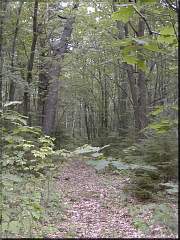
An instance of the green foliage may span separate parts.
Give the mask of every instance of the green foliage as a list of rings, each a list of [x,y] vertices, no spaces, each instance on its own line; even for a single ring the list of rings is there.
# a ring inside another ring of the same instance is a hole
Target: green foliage
[[[114,13],[113,14],[112,16],[113,20],[117,20],[121,21],[125,23],[129,21],[132,16],[133,16],[134,10],[132,5],[128,5],[127,3],[127,6],[124,6],[120,8],[120,10]]]
[[[135,227],[136,228],[144,232],[148,230],[149,227],[148,224],[145,223],[144,220],[136,217],[133,219],[133,224]]]
[[[178,121],[175,121],[167,119],[168,120],[163,119],[158,122],[153,123],[148,125],[149,126],[145,129],[152,129],[156,131],[156,133],[162,134],[160,133],[165,133],[169,130],[178,123],[176,122]]]
[[[76,149],[73,153],[76,154],[83,154],[96,153],[100,151],[105,148],[109,147],[111,145],[106,145],[102,147],[94,147],[90,145],[86,144]]]
[[[163,182],[163,186],[169,195],[178,192],[175,183],[177,176],[177,120],[168,115],[176,115],[169,106],[165,111],[164,106],[159,106],[148,116],[149,124],[143,131],[145,137],[142,142],[126,149],[134,141],[126,139],[127,143],[120,137],[121,133],[120,129],[129,134],[134,123],[134,111],[132,111],[132,105],[136,106],[130,86],[124,86],[129,83],[124,62],[131,65],[133,69],[134,88],[137,89],[137,101],[141,92],[137,74],[139,69],[144,70],[148,100],[156,101],[157,96],[168,102],[175,102],[177,97],[176,89],[177,75],[176,62],[177,33],[176,14],[169,6],[162,4],[162,1],[150,0],[140,0],[135,3],[121,4],[119,10],[112,14],[112,1],[106,1],[82,1],[78,10],[76,21],[73,27],[73,35],[70,47],[65,55],[61,75],[62,88],[60,99],[61,103],[57,113],[60,129],[55,133],[57,140],[43,135],[40,128],[27,126],[27,118],[15,111],[5,110],[2,117],[3,125],[2,132],[3,136],[2,141],[3,152],[1,168],[3,173],[2,184],[3,192],[1,209],[5,209],[2,223],[3,229],[2,236],[9,237],[20,235],[34,236],[37,231],[42,235],[43,231],[42,222],[46,207],[52,204],[57,205],[57,201],[51,202],[52,192],[51,188],[52,176],[58,162],[78,154],[91,155],[91,164],[99,171],[109,168],[121,173],[131,172],[131,192],[143,198],[151,197],[158,191],[159,183]],[[48,68],[54,62],[49,42],[59,38],[60,32],[64,25],[64,21],[57,18],[51,18],[51,14],[59,14],[56,5],[49,4],[51,10],[44,1],[39,1],[38,22],[43,24],[38,25],[38,36],[40,45],[44,45],[43,49],[36,49],[31,84],[25,82],[27,71],[27,61],[30,55],[33,32],[32,21],[33,1],[25,1],[19,21],[19,26],[16,26],[18,15],[18,4],[13,1],[8,1],[7,15],[2,24],[4,38],[3,45],[3,70],[4,82],[2,88],[3,101],[11,96],[9,91],[11,82],[15,82],[15,99],[22,99],[24,88],[28,87],[29,91],[33,95],[30,99],[32,117],[36,115],[36,107],[38,103],[37,91],[39,84],[39,77],[37,71],[41,65]],[[100,141],[96,146],[101,146],[111,143],[111,146],[105,149],[106,155],[111,154],[119,159],[108,159],[100,152],[104,148],[86,145],[73,151],[74,147],[82,146],[86,141],[86,129],[89,125],[92,141]],[[144,21],[145,29],[143,37],[137,37],[140,19]],[[3,108],[15,109],[15,105],[22,104],[18,101],[3,103]],[[62,13],[63,17],[73,13],[69,2]],[[100,129],[107,111],[107,130]],[[121,116],[125,116],[126,130],[121,122]],[[88,122],[86,127],[84,119],[84,112],[87,112]],[[137,228],[141,228],[142,223],[136,219],[135,224]],[[111,131],[115,133],[114,140],[107,136]],[[71,151],[63,149],[55,151],[55,144]],[[87,9],[90,5],[94,9],[91,13],[87,13]],[[149,34],[148,25],[154,34]],[[84,103],[88,103],[87,109],[84,110]],[[102,131],[106,133],[105,137],[101,138]],[[46,12],[50,13],[48,22]],[[125,23],[128,29],[125,35]],[[54,227],[48,224],[51,231]],[[167,189],[169,181],[173,181]],[[126,106],[123,111],[124,102]],[[143,9],[143,16],[140,16]],[[45,232],[49,229],[46,226]],[[114,21],[118,21],[117,26]],[[15,51],[12,55],[13,47]],[[41,54],[42,59],[38,59]],[[119,37],[125,38],[120,40]]]
[[[147,68],[144,61],[141,60],[137,57],[130,55],[128,55],[124,54],[123,59],[123,61],[127,63],[128,64],[132,64],[130,65],[136,64],[138,65],[136,66],[140,67],[138,68],[144,71],[146,71]]]
[[[142,4],[151,4],[156,3],[156,0],[140,0],[139,2]]]
[[[160,204],[155,210],[153,216],[153,220],[151,220],[155,223],[158,223],[166,225],[169,230],[175,232],[177,232],[178,226],[177,222],[178,223],[177,219],[178,215],[177,216],[177,211],[176,209],[172,209],[168,204]]]
[[[160,31],[160,35],[158,37],[158,39],[157,39],[159,43],[171,44],[175,44],[177,43],[177,39],[175,34],[174,29],[172,26],[165,26],[161,28]]]
[[[143,130],[146,131],[151,129],[153,130],[157,133],[161,134],[162,133],[166,133],[171,130],[177,128],[177,125],[178,123],[176,118],[174,119],[169,117],[169,113],[171,113],[173,116],[174,112],[176,117],[176,111],[178,110],[178,109],[176,105],[169,105],[165,106],[156,106],[155,110],[151,111],[149,114],[149,116],[151,116],[154,118],[152,123],[151,123]]]
[[[143,203],[139,204],[131,205],[128,209],[130,215],[133,219],[133,225],[138,229],[146,233],[146,234],[152,229],[156,226],[159,225],[159,227],[163,226],[167,227],[165,229],[166,233],[163,234],[169,235],[173,233],[177,234],[177,216],[177,209],[174,209],[170,204],[166,203],[160,203],[156,202],[158,203]]]
[[[98,153],[91,155],[94,159],[87,162],[91,165],[98,171],[104,171],[109,169],[130,174],[131,178],[131,184],[125,188],[132,194],[137,197],[145,200],[156,196],[156,193],[162,190],[162,185],[159,185],[163,182],[171,181],[176,182],[177,178],[177,130],[177,123],[176,119],[171,118],[173,117],[178,107],[169,105],[170,106],[160,106],[150,113],[153,122],[148,125],[144,130],[146,138],[142,139],[142,141],[131,146],[123,149],[121,149],[121,153],[119,159],[109,159],[102,154],[99,154],[98,152],[100,148],[87,146],[84,146],[79,153],[94,152]],[[177,190],[176,184],[175,186],[165,190],[169,194],[176,194]]]
[[[50,189],[50,183],[52,186],[52,176],[55,172],[56,167],[53,160],[54,155],[60,155],[59,152],[54,151],[54,138],[43,135],[39,128],[31,127],[27,126],[26,119],[25,117],[14,111],[10,111],[8,110],[3,113],[2,117],[4,124],[2,139],[2,146],[3,150],[1,166],[2,174],[1,188],[2,190],[1,208],[2,216],[1,220],[2,222],[2,229],[1,236],[6,237],[18,236],[29,237],[36,236],[36,233],[43,234],[43,222],[49,220],[49,216],[45,215],[47,204],[52,207],[49,196],[53,193],[53,188]]]
[[[143,131],[146,137],[141,141],[131,146],[123,149],[121,156],[121,161],[116,162],[112,161],[112,165],[117,169],[121,171],[126,168],[127,170],[131,170],[131,184],[125,188],[127,190],[137,197],[142,199],[146,199],[155,197],[158,192],[162,190],[169,194],[174,195],[177,193],[177,187],[176,183],[177,179],[177,160],[178,152],[177,127],[177,123],[176,116],[177,106],[173,105],[169,105],[165,106],[158,106],[148,115],[152,117],[152,121]],[[162,182],[172,181],[170,185]]]

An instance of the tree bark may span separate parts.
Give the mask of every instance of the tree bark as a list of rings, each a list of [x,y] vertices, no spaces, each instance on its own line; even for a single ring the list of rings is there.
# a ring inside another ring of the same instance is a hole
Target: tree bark
[[[43,126],[44,119],[45,103],[45,99],[47,95],[48,85],[49,80],[48,73],[49,65],[44,63],[44,59],[47,53],[46,48],[46,44],[47,38],[45,35],[45,28],[43,24],[41,23],[38,28],[39,38],[39,42],[40,52],[39,56],[40,62],[39,67],[38,92],[37,114],[37,124],[41,126]]]
[[[134,71],[133,66],[126,63],[124,63],[124,67],[127,69],[128,79],[129,84],[132,97],[134,113],[135,129],[137,133],[144,128],[147,124],[147,119],[146,115],[147,111],[147,104],[146,99],[147,95],[146,91],[145,74],[142,70],[138,69],[138,73],[137,84],[136,86],[136,80],[134,76]],[[119,30],[119,38],[121,39],[125,37],[128,37],[128,26],[126,23],[124,26],[124,36],[122,33],[122,27],[121,23],[117,20],[117,27]],[[144,21],[140,16],[138,26],[138,32],[137,30],[138,37],[140,37],[144,36],[145,21],[144,23]],[[116,8],[113,3],[113,10],[116,11]]]
[[[87,105],[88,104],[84,103],[84,112],[85,122],[87,137],[89,141],[91,139],[89,126],[88,117],[88,112]]]
[[[31,124],[30,101],[30,93],[29,88],[30,84],[32,81],[32,73],[34,62],[36,46],[38,35],[37,23],[38,7],[38,1],[40,0],[35,0],[34,5],[33,22],[33,34],[31,48],[30,56],[27,65],[27,74],[26,76],[27,86],[25,86],[24,97],[24,113],[27,117],[28,115],[28,122],[30,126]]]
[[[2,85],[3,77],[3,43],[4,39],[3,37],[4,31],[4,27],[5,13],[7,8],[8,2],[7,0],[0,0],[0,14],[1,12],[0,21],[0,106],[2,109],[2,101],[3,101],[2,97],[2,93],[3,83]]]
[[[138,130],[141,130],[147,126],[147,115],[146,117],[147,111],[147,93],[146,89],[145,74],[141,69],[138,69],[138,77],[137,82],[139,94],[138,95],[138,106],[139,122],[139,126]],[[144,20],[141,18],[139,18],[138,31],[138,37],[142,37],[144,36],[145,24]],[[141,55],[139,55],[139,57],[141,60],[144,60],[141,53]],[[144,12],[145,11],[141,11],[142,15]]]
[[[18,12],[17,15],[16,25],[14,33],[12,48],[11,55],[12,55],[11,62],[11,71],[14,72],[14,60],[16,47],[16,43],[19,29],[19,24],[20,18],[22,7],[24,2],[22,1],[19,6]],[[12,80],[11,79],[9,90],[9,101],[14,101],[15,89],[15,82]]]
[[[57,40],[54,44],[52,50],[52,58],[51,65],[49,62],[47,68],[48,68],[47,73],[45,73],[44,77],[47,77],[48,82],[48,86],[47,93],[45,97],[44,109],[44,113],[42,113],[43,117],[43,121],[42,126],[45,133],[49,135],[54,131],[55,115],[56,115],[58,96],[60,83],[59,76],[60,78],[61,68],[61,64],[62,62],[68,46],[69,40],[71,36],[73,28],[73,25],[75,21],[75,17],[69,17],[66,22],[60,40],[61,41]]]

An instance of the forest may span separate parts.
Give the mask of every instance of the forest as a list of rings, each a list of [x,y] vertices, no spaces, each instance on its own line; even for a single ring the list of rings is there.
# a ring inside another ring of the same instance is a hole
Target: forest
[[[0,0],[0,89],[1,177],[0,186],[1,238],[8,238],[153,238],[178,238],[178,44],[179,40],[178,23],[179,0],[168,0]]]

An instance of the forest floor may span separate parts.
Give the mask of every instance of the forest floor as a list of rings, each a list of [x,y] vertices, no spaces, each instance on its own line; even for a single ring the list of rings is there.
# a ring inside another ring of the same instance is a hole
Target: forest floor
[[[107,173],[109,174],[100,174],[91,166],[87,165],[85,161],[81,160],[72,160],[63,167],[58,178],[56,186],[58,191],[60,192],[61,198],[65,209],[63,217],[57,226],[58,232],[49,236],[52,238],[54,237],[62,238],[66,237],[73,238],[85,238],[89,237],[94,238],[107,238],[114,237],[118,238],[165,237],[176,237],[172,234],[167,236],[167,232],[161,224],[148,224],[152,215],[152,208],[143,212],[139,210],[141,217],[137,218],[136,211],[134,217],[129,213],[129,209],[136,206],[136,210],[141,209],[142,203],[132,198],[126,198],[123,192],[123,186],[129,182],[128,177]]]

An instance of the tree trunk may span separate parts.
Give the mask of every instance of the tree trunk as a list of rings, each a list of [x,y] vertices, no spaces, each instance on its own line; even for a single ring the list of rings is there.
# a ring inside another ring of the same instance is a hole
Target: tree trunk
[[[38,93],[37,113],[37,123],[39,126],[43,126],[45,109],[45,99],[47,95],[49,79],[48,74],[49,67],[47,63],[45,65],[44,60],[44,59],[47,53],[47,51],[45,51],[47,38],[45,35],[45,29],[43,25],[44,24],[39,24],[39,40],[40,52],[39,56],[40,60],[39,69]]]
[[[11,62],[11,71],[14,72],[14,61],[16,46],[16,42],[18,34],[19,28],[19,23],[22,7],[24,2],[22,1],[19,6],[18,12],[17,15],[16,26],[15,28],[13,41],[11,55],[12,55]],[[12,80],[11,79],[9,90],[9,101],[14,101],[15,89],[15,82]]]
[[[0,3],[0,15],[1,13],[0,18],[0,106],[2,109],[2,100],[3,102],[2,95],[2,90],[3,84],[2,86],[3,74],[3,42],[4,38],[3,37],[4,29],[4,25],[5,15],[7,7],[8,1],[6,0],[1,0]]]
[[[88,119],[88,112],[87,105],[88,104],[84,103],[84,113],[85,121],[86,131],[88,139],[89,141],[91,139],[90,134],[89,124]]]
[[[134,76],[134,71],[133,66],[128,64],[124,63],[124,67],[126,68],[128,76],[128,80],[132,97],[133,103],[134,114],[135,126],[135,130],[138,132],[144,128],[147,124],[147,118],[146,116],[147,110],[146,95],[147,97],[146,90],[145,78],[145,74],[142,70],[138,69],[138,73],[137,86],[136,85],[136,80]],[[122,27],[121,23],[117,20],[117,27],[119,30],[119,38],[121,39],[124,37],[128,37],[128,26],[126,23],[124,26],[124,35],[123,37],[122,31]],[[144,31],[145,25],[144,21],[140,16],[139,20],[138,29],[138,37],[140,37],[144,36]],[[116,11],[116,7],[114,5],[114,11]]]
[[[32,81],[32,73],[34,62],[35,52],[37,40],[38,34],[37,27],[37,23],[38,5],[38,0],[35,0],[34,5],[33,22],[33,35],[31,47],[30,57],[27,64],[27,73],[26,77],[27,85],[25,88],[24,95],[24,113],[27,117],[28,115],[28,121],[29,125],[31,125],[30,102],[30,95],[29,88],[30,84]]]
[[[43,117],[43,122],[42,124],[44,132],[49,135],[54,131],[55,116],[56,114],[58,97],[60,81],[59,79],[61,71],[61,64],[62,62],[68,46],[69,40],[71,36],[73,28],[73,25],[75,21],[75,17],[69,17],[66,22],[61,37],[61,39],[54,42],[52,47],[53,57],[51,64],[49,62],[47,68],[48,68],[47,72],[44,75],[44,77],[47,77],[48,85],[47,93],[45,97],[44,95],[45,100],[44,107],[44,112],[42,113]]]
[[[147,93],[146,89],[145,74],[142,70],[138,69],[138,77],[137,82],[139,94],[138,95],[138,111],[139,117],[140,123],[139,121],[139,126],[138,130],[141,130],[147,126],[147,115],[146,117],[147,111]],[[145,23],[143,19],[141,18],[139,19],[138,30],[138,37],[143,37],[144,35]],[[142,61],[143,59],[142,54],[138,56]],[[142,14],[145,12],[141,11]]]

